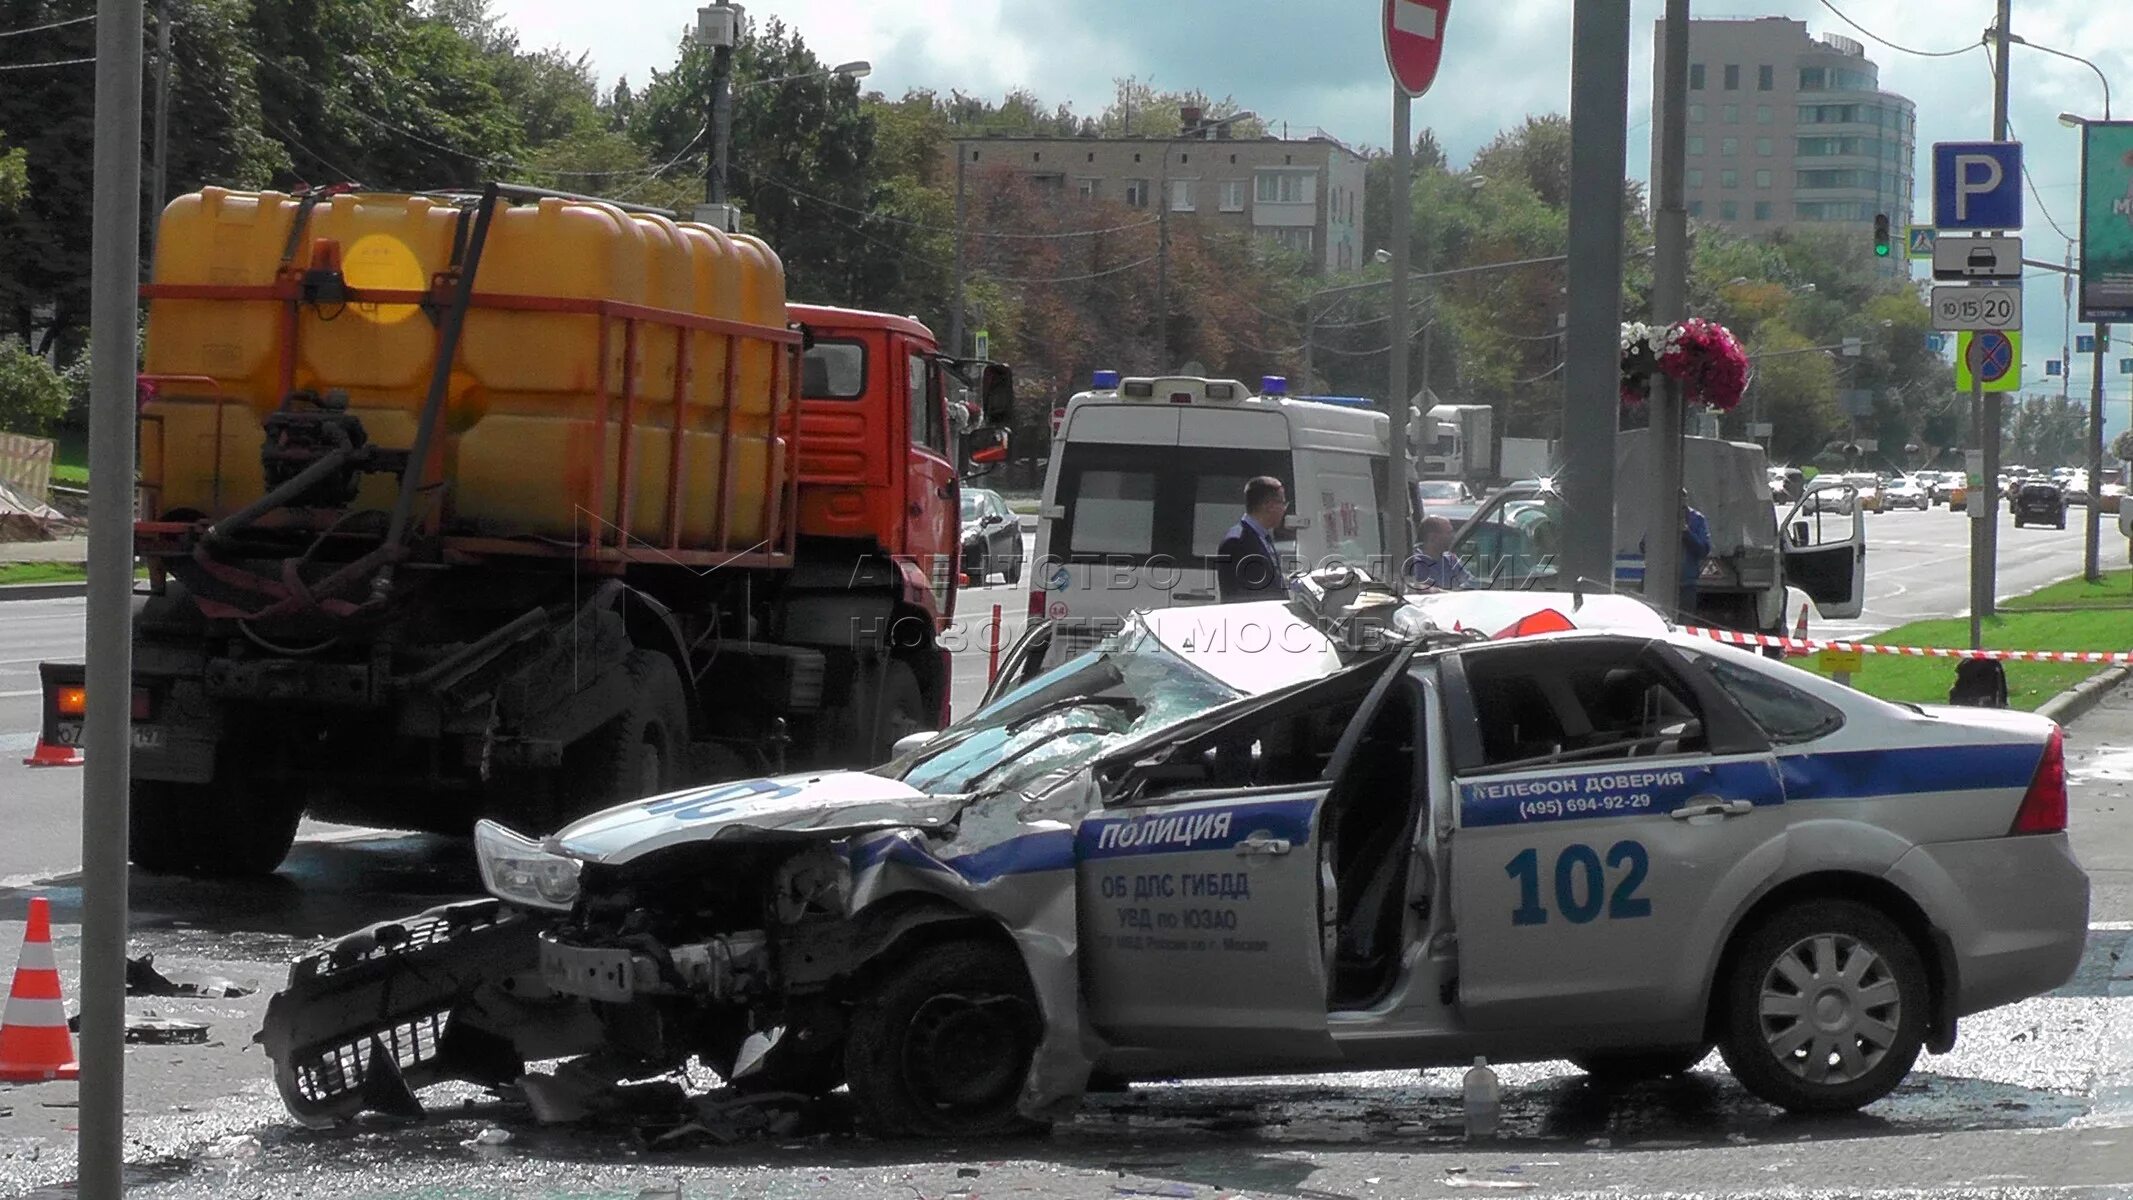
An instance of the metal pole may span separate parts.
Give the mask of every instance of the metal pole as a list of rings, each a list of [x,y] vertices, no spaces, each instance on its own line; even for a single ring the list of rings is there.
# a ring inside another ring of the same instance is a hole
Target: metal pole
[[[1684,198],[1687,83],[1689,51],[1689,0],[1667,0],[1659,74],[1665,88],[1661,96],[1660,151],[1654,211],[1655,251],[1652,314],[1654,326],[1666,326],[1686,318],[1687,218]],[[1683,401],[1679,382],[1661,374],[1656,377],[1649,396],[1648,465],[1643,592],[1647,600],[1672,613],[1680,601],[1681,542],[1677,532],[1683,483]]]
[[[710,118],[712,149],[709,159],[706,197],[709,204],[725,204],[727,200],[728,159],[732,120],[732,91],[731,86],[733,51],[730,43],[713,49],[710,85]],[[717,7],[729,7],[721,0]]]
[[[1394,588],[1404,591],[1414,541],[1409,501],[1411,469],[1406,433],[1412,399],[1409,384],[1411,317],[1408,305],[1412,194],[1412,101],[1395,82],[1392,91],[1393,174],[1390,240],[1392,274],[1389,282],[1390,332],[1387,399],[1389,464],[1386,474],[1386,493],[1380,500],[1381,517],[1396,560],[1392,570]]]
[[[2101,486],[2103,469],[2104,371],[2109,325],[2098,322],[2094,327],[2094,344],[2087,444],[2088,498],[2085,515],[2084,576],[2090,583],[2101,582],[2099,557],[2100,551]]]
[[[158,0],[157,17],[158,47],[156,69],[156,105],[154,123],[153,174],[148,200],[150,218],[158,218],[167,199],[168,125],[170,85],[171,35],[170,0]],[[150,233],[152,246],[154,237],[159,233],[160,220],[153,220]]]
[[[1313,388],[1314,353],[1315,349],[1315,325],[1317,313],[1308,296],[1304,302],[1306,317],[1304,331],[1302,368],[1304,388]]]
[[[965,239],[967,147],[959,140],[955,144],[957,156],[955,211],[955,242],[953,252],[954,294],[950,318],[948,342],[951,355],[960,356],[965,353],[964,332],[965,327],[967,267]]]
[[[91,342],[96,349],[92,367],[90,544],[87,630],[81,971],[81,1050],[77,1195],[87,1200],[117,1200],[123,1193],[125,956],[128,909],[128,807],[129,803],[135,426],[141,163],[143,0],[99,0],[92,191]]]
[[[1979,648],[1983,620],[1995,612],[1997,537],[2000,499],[1996,491],[2000,457],[2002,401],[1999,393],[1982,394],[1979,430],[1984,483],[1993,493],[1995,500],[1972,530],[1972,584],[1973,648]],[[1993,141],[2007,141],[2009,90],[2009,33],[2011,0],[1998,0],[1994,36],[1994,56]]]
[[[1971,542],[1972,565],[1969,628],[1970,649],[1981,649],[1982,623],[1991,595],[1991,541],[1988,532],[1996,523],[2002,498],[1999,492],[1991,447],[1994,440],[1985,436],[1986,407],[1980,368],[1982,356],[1976,352],[1977,341],[1973,338],[1969,359],[1972,377],[1971,414],[1982,451],[1979,478],[1967,501],[1972,511]]]
[[[1623,189],[1629,61],[1630,0],[1576,0],[1573,15],[1571,106],[1572,131],[1564,419],[1562,468],[1556,479],[1563,498],[1564,525],[1559,576],[1570,587],[1582,589],[1584,579],[1611,590],[1613,577],[1616,434],[1619,404],[1620,297],[1623,267]]]

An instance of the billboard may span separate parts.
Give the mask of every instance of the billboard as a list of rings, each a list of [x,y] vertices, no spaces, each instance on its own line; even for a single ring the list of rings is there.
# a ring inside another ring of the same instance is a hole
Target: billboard
[[[2133,322],[2133,122],[2088,122],[2084,127],[2081,239],[2083,249],[2079,280],[2079,320],[2086,322]]]

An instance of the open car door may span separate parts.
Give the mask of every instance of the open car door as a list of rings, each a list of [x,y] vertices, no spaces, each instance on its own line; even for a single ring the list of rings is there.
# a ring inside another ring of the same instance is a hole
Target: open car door
[[[1805,592],[1814,602],[1819,613],[1826,619],[1854,619],[1863,611],[1865,573],[1865,540],[1864,505],[1856,487],[1847,484],[1809,489],[1790,509],[1780,529],[1785,582]]]

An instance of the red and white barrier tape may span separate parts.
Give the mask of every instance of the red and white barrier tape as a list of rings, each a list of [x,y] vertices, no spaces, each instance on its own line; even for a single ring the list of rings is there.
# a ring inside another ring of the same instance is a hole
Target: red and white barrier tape
[[[1744,647],[1777,647],[1790,654],[1810,654],[1825,650],[1852,651],[1878,655],[1953,659],[1978,658],[2006,661],[2023,661],[2109,665],[2133,664],[2133,652],[1978,650],[1931,647],[1909,647],[1745,633],[1731,630],[1686,626],[1683,631],[1724,643]]]

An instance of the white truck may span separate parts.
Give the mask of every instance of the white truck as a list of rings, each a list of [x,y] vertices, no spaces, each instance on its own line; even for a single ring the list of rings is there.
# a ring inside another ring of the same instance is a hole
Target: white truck
[[[1463,404],[1438,404],[1429,408],[1421,424],[1423,436],[1410,448],[1417,461],[1419,478],[1427,479],[1456,479],[1479,483],[1499,476],[1494,464],[1493,409],[1490,405]]]
[[[1825,619],[1855,619],[1863,609],[1865,538],[1861,503],[1810,505],[1802,496],[1780,524],[1769,488],[1764,450],[1756,444],[1690,436],[1684,439],[1684,481],[1691,505],[1706,517],[1711,547],[1700,568],[1694,613],[1674,613],[1674,603],[1661,605],[1677,620],[1750,632],[1783,633],[1788,585],[1802,590]],[[1563,526],[1562,496],[1545,479],[1511,485],[1492,496],[1460,530],[1452,548],[1482,587],[1547,590],[1566,589],[1570,582],[1557,576]],[[1647,431],[1633,430],[1618,434],[1614,584],[1620,590],[1642,590],[1647,499],[1642,483],[1648,470]]]

